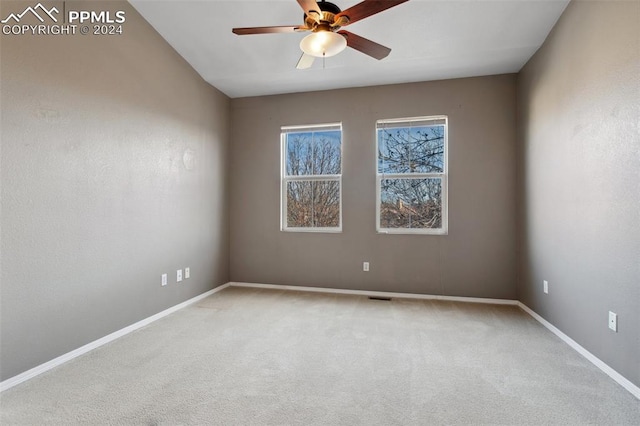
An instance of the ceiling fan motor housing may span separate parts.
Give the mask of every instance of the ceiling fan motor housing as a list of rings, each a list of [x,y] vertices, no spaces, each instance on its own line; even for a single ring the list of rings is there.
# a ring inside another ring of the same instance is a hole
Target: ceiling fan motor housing
[[[348,20],[346,17],[342,17],[336,22],[336,15],[342,11],[337,5],[325,1],[321,1],[317,2],[318,6],[322,13],[319,17],[315,12],[303,15],[306,26],[315,32],[318,31],[335,31],[340,28],[340,26],[348,24]]]

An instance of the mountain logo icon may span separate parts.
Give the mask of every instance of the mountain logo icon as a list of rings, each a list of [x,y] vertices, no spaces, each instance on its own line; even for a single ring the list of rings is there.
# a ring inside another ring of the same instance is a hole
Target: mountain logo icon
[[[19,23],[22,18],[29,13],[35,16],[40,22],[45,23],[43,16],[48,16],[53,22],[57,22],[57,18],[52,14],[54,13],[58,15],[59,11],[55,6],[48,10],[40,2],[35,7],[28,6],[23,12],[18,14],[12,13],[3,20],[0,21],[2,24],[6,24],[11,20],[15,20],[15,23]]]

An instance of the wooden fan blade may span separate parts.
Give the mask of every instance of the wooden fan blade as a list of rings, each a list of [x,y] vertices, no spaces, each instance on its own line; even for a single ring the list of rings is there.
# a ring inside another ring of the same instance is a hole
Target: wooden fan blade
[[[232,32],[238,35],[265,34],[272,33],[291,33],[295,32],[306,31],[310,29],[303,26],[273,26],[271,27],[257,27],[237,28],[233,28]]]
[[[318,5],[315,0],[297,0],[299,5],[300,5],[303,10],[305,14],[309,15],[311,11],[312,12],[316,12],[317,16],[321,16],[321,11]]]
[[[315,58],[314,56],[308,55],[305,53],[303,53],[298,62],[296,66],[297,69],[307,69],[311,67],[313,65]]]
[[[343,16],[347,17],[349,21],[347,25],[358,21],[408,1],[409,0],[365,0],[343,11],[336,15],[336,21]]]
[[[343,30],[337,32],[345,37],[348,46],[363,53],[376,59],[380,60],[388,56],[391,51],[391,49],[353,33]]]

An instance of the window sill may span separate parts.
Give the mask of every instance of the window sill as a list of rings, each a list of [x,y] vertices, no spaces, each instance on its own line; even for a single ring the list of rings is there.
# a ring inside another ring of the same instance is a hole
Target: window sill
[[[377,230],[377,234],[400,235],[437,235],[444,236],[448,235],[448,230],[444,229],[431,230],[411,229],[381,229]]]
[[[338,233],[342,233],[342,228],[282,228],[280,232],[301,233],[331,233],[335,234]]]

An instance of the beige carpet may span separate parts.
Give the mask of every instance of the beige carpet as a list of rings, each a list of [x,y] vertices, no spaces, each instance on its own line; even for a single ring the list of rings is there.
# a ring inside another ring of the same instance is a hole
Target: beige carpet
[[[617,424],[640,425],[640,401],[516,307],[414,300],[373,301],[365,297],[237,288],[228,288],[194,305],[1,394],[1,425],[26,424],[129,424],[152,425],[202,424],[395,425],[453,424]]]

